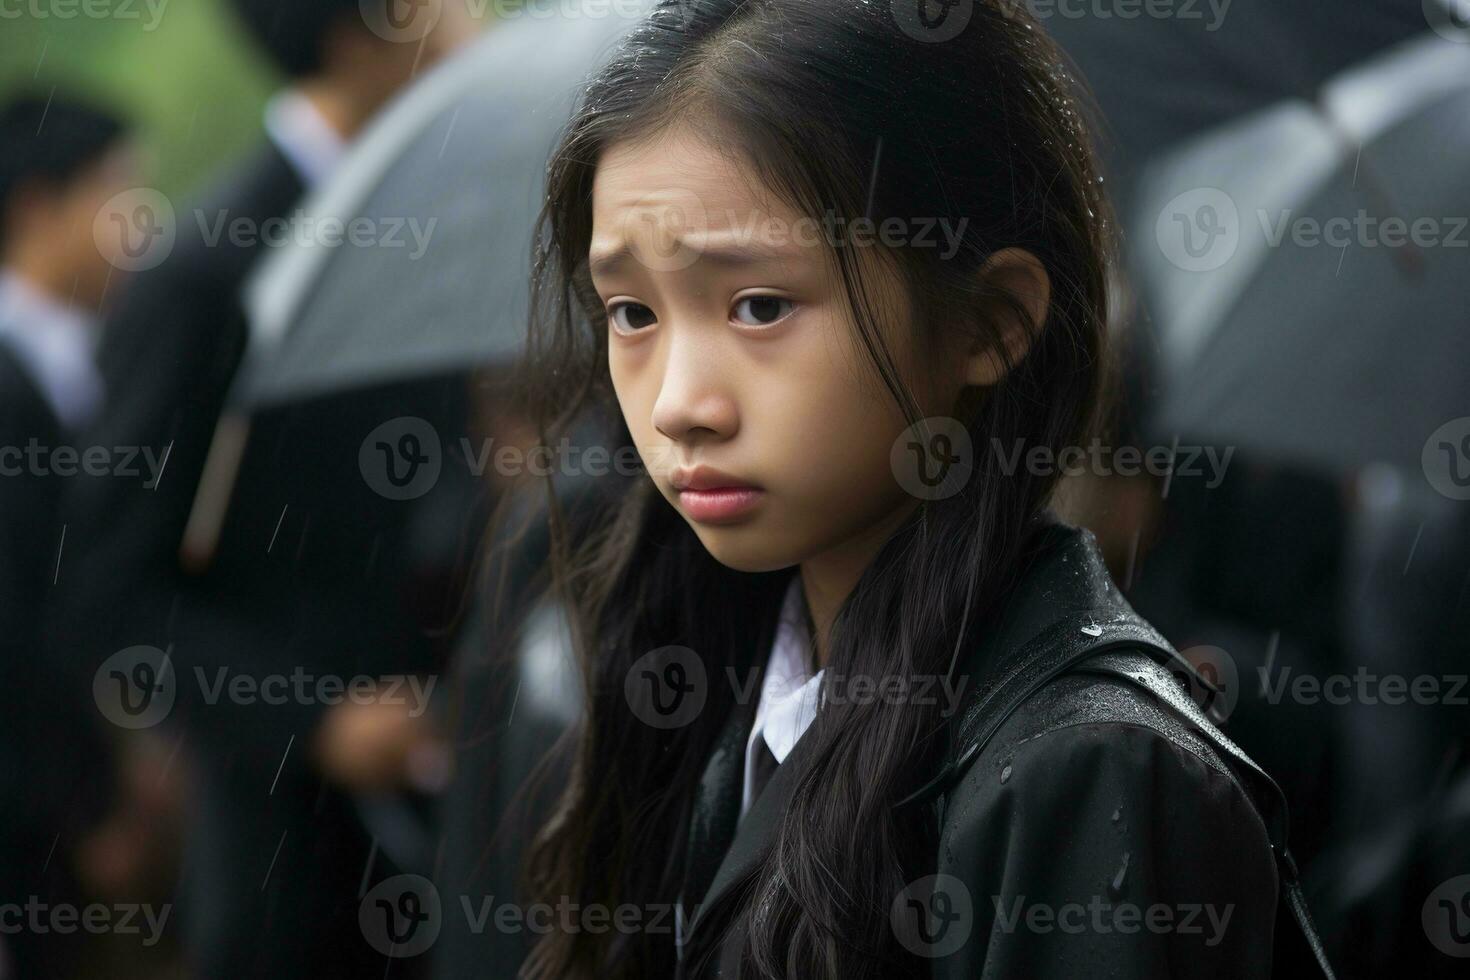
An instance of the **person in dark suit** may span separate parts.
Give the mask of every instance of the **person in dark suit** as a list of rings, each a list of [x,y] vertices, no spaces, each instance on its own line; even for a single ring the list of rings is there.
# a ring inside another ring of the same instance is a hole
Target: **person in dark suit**
[[[256,685],[276,677],[375,674],[373,666],[340,655],[346,650],[378,652],[380,664],[417,637],[402,611],[401,580],[373,572],[373,526],[359,523],[360,542],[344,527],[372,503],[364,487],[342,488],[331,447],[350,446],[355,459],[362,418],[320,406],[296,406],[255,420],[226,524],[212,561],[184,569],[179,547],[248,337],[241,290],[272,240],[278,240],[302,195],[329,178],[350,141],[394,93],[468,35],[469,23],[457,4],[431,5],[433,16],[401,29],[356,0],[235,0],[237,19],[289,82],[266,106],[261,146],[176,213],[106,329],[99,360],[109,390],[106,412],[88,438],[97,444],[142,447],[161,463],[145,480],[83,480],[65,503],[87,574],[51,615],[50,640],[93,669],[116,651],[143,644],[167,653],[179,693],[167,723],[181,725],[196,779],[179,914],[191,967],[202,976],[354,976],[383,971],[357,925],[358,887],[372,869],[372,845],[359,827],[354,802],[324,783],[309,747],[329,701],[291,687],[283,704],[220,695],[215,680],[246,674]]]
[[[0,309],[0,660],[7,678],[6,703],[0,713],[0,807],[7,815],[0,833],[0,903],[23,902],[31,895],[54,896],[69,887],[71,855],[79,832],[105,799],[106,772],[100,765],[83,770],[81,762],[105,758],[94,744],[96,718],[75,695],[84,690],[38,653],[41,624],[38,611],[60,577],[65,528],[57,507],[61,484],[78,465],[77,432],[94,417],[103,389],[94,361],[97,318],[113,270],[93,240],[93,218],[109,199],[129,186],[134,168],[123,121],[97,106],[54,96],[17,98],[0,115]],[[17,976],[59,976],[73,949],[66,938],[31,934],[23,929],[4,938]]]

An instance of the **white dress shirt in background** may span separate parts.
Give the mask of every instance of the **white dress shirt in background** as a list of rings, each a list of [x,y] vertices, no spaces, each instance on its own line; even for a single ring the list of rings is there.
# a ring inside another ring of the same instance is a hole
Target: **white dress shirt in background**
[[[0,270],[0,341],[13,352],[64,428],[74,431],[83,428],[94,418],[102,402],[103,383],[94,359],[98,330],[97,318],[86,311],[42,291],[11,270]]]

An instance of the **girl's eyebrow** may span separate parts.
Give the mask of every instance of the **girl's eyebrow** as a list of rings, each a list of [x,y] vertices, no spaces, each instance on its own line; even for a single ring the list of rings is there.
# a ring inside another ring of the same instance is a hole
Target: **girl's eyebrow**
[[[674,248],[690,248],[697,252],[699,261],[708,260],[718,265],[735,266],[784,261],[792,259],[798,249],[778,244],[756,241],[739,241],[717,244],[707,242],[701,246],[691,245],[681,236],[676,236],[673,241]],[[626,240],[609,249],[593,249],[589,256],[588,268],[591,275],[613,275],[630,260],[637,260]]]

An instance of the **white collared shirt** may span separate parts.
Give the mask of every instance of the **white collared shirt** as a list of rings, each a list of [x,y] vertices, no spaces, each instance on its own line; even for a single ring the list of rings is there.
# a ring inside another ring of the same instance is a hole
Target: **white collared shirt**
[[[331,174],[345,153],[346,141],[307,97],[298,91],[288,88],[274,95],[265,106],[264,126],[268,136],[295,169],[308,190],[314,188]]]
[[[85,427],[95,416],[102,402],[103,382],[94,358],[98,330],[96,317],[77,307],[52,297],[12,271],[0,269],[0,342],[11,348],[61,424],[70,431]]]
[[[823,671],[810,672],[811,650],[802,610],[802,587],[799,575],[793,578],[785,597],[761,690],[760,699],[745,751],[743,792],[740,812],[742,819],[752,803],[755,754],[762,740],[778,764],[783,763],[815,717],[819,701]]]

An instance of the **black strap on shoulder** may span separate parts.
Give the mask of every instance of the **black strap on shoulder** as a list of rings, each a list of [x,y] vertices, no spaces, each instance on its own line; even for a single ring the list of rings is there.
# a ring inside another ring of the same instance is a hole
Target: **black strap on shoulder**
[[[1118,613],[1104,623],[1081,613],[1062,619],[1027,642],[994,682],[981,691],[959,719],[949,756],[936,777],[897,805],[902,806],[939,797],[965,773],[1000,728],[1023,703],[1052,680],[1083,665],[1144,688],[1186,720],[1228,761],[1233,772],[1254,784],[1255,792],[1246,791],[1260,808],[1279,871],[1282,903],[1290,914],[1310,956],[1328,980],[1334,975],[1303,897],[1297,867],[1286,845],[1286,807],[1280,789],[1263,770],[1206,718],[1193,699],[1173,679],[1183,676],[1207,691],[1218,691],[1148,623],[1130,611]],[[1137,668],[1137,658],[1147,659],[1143,666],[1163,665],[1165,672]],[[1125,653],[1134,656],[1110,657],[1105,655]]]

